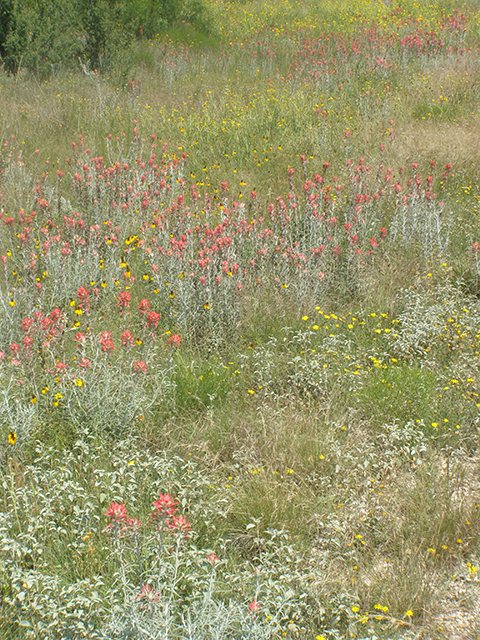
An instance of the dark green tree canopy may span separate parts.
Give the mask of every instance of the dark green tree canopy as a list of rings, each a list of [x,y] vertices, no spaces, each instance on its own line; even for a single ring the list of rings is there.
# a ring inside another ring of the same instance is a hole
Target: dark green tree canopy
[[[8,72],[16,73],[21,66],[43,75],[60,63],[67,66],[78,63],[78,57],[92,68],[104,68],[140,36],[151,38],[166,28],[183,20],[188,21],[201,31],[209,31],[210,19],[207,7],[202,0],[0,0],[0,58]]]

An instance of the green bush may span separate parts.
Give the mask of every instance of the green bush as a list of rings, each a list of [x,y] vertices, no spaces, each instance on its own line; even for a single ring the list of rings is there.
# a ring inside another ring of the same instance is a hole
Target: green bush
[[[63,60],[69,60],[80,54],[82,49],[82,31],[80,21],[74,10],[74,0],[67,0],[61,3],[53,0],[32,0],[23,3],[16,0],[0,0],[0,15],[2,15],[2,25],[0,51],[7,71],[16,73],[22,66],[42,73]]]
[[[93,69],[105,68],[122,57],[123,61],[132,42],[142,36],[152,38],[166,28],[182,21],[190,22],[198,31],[209,32],[211,20],[204,0],[97,0],[0,0],[0,56],[8,73],[16,73],[23,67],[42,75],[48,74],[58,65],[71,66],[77,64],[79,59]]]

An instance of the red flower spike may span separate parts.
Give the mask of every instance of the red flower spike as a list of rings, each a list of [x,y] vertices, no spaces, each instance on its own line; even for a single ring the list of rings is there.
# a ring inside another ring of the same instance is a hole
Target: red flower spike
[[[155,511],[153,515],[154,518],[158,518],[163,516],[163,518],[168,517],[176,513],[178,504],[172,497],[170,494],[164,494],[160,493],[158,500],[153,503],[152,506]]]
[[[128,520],[128,514],[123,502],[121,504],[112,502],[107,510],[104,514],[109,519],[112,524],[117,522],[122,524]]]
[[[181,515],[177,517],[178,516],[173,515],[172,520],[166,524],[171,530],[177,533],[184,533],[188,532],[191,528],[191,526],[184,516]]]
[[[260,609],[260,605],[257,603],[257,599],[255,596],[253,600],[249,605],[249,612],[250,614],[254,614],[256,612]]]

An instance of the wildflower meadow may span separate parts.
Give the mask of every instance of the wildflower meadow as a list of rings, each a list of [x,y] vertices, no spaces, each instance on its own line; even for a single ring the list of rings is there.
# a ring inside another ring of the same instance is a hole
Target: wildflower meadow
[[[480,639],[480,3],[447,1],[192,0],[183,2],[32,2],[30,8],[0,0],[0,638],[7,640],[278,640],[471,640]]]

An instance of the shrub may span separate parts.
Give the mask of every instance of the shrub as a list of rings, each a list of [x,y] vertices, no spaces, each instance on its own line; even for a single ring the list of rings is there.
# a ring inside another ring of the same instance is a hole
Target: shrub
[[[97,448],[92,439],[78,440],[72,453],[38,448],[35,464],[24,467],[25,479],[15,478],[15,463],[5,475],[12,488],[3,483],[1,493],[9,505],[19,507],[16,518],[13,511],[0,514],[0,575],[3,591],[3,604],[8,610],[10,619],[37,638],[172,638],[276,638],[294,613],[303,607],[301,557],[283,532],[269,530],[252,537],[255,551],[249,559],[237,563],[228,561],[227,553],[232,541],[222,539],[220,527],[228,509],[223,488],[215,489],[208,478],[193,464],[167,452],[147,453],[131,441],[116,444],[116,453],[107,461],[104,447]],[[215,549],[203,547],[206,532],[215,537]],[[144,521],[128,517],[127,507]],[[62,568],[52,554],[62,553]],[[52,562],[57,568],[56,574],[51,574]]]
[[[151,38],[167,27],[182,21],[187,21],[202,31],[209,31],[212,21],[203,0],[137,0],[133,2],[122,0],[35,0],[27,3],[16,0],[0,0],[0,55],[9,73],[16,73],[22,68],[27,68],[42,75],[48,74],[58,65],[73,66],[78,63],[78,58],[92,68],[103,68],[121,60],[123,64],[128,56],[128,47],[137,38],[143,35]]]
[[[0,50],[7,72],[16,73],[22,66],[43,74],[61,61],[69,61],[82,53],[82,31],[80,18],[76,12],[73,0],[67,0],[61,3],[53,0],[34,0],[28,3],[23,3],[16,0],[1,0],[0,5],[0,15],[5,16],[7,21],[2,23]]]

